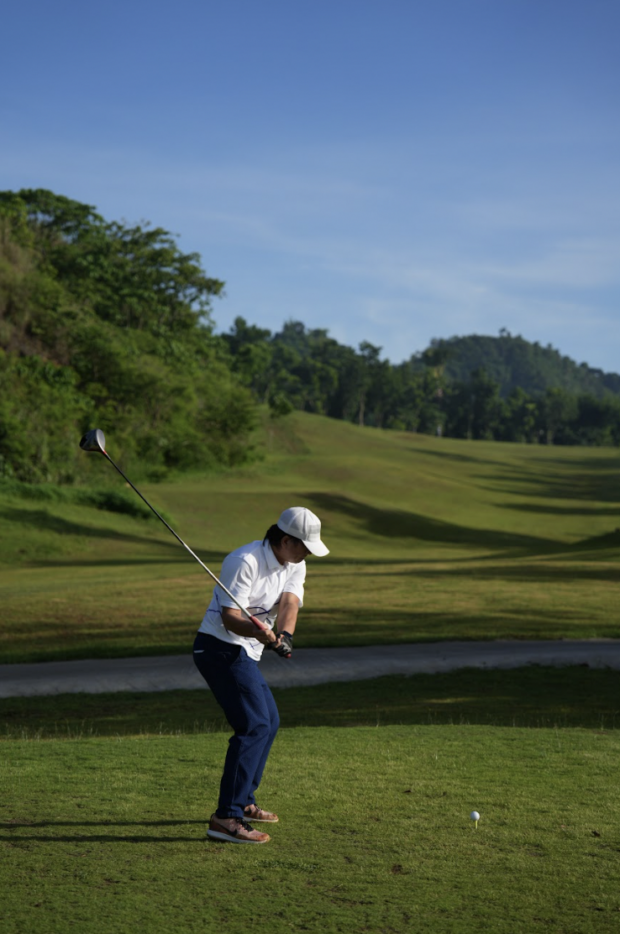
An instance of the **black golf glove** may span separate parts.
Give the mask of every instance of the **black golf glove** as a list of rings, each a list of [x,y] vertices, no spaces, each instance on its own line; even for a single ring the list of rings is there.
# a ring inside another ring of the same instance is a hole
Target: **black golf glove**
[[[288,632],[284,631],[278,634],[280,639],[280,645],[274,648],[274,650],[280,657],[287,658],[292,655],[293,643],[293,637]]]

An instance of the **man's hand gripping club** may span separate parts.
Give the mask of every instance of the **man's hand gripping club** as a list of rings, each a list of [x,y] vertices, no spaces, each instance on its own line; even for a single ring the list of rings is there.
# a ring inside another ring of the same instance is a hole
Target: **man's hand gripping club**
[[[226,629],[238,635],[246,637],[252,637],[269,649],[274,649],[279,656],[290,659],[292,652],[292,635],[286,631],[278,635],[255,616],[246,617],[236,608],[223,607],[222,612],[222,619]]]
[[[293,646],[293,636],[289,633],[284,631],[277,634],[277,637],[272,640],[266,641],[260,637],[265,635],[265,632],[260,634],[256,633],[253,634],[256,639],[266,646],[266,648],[275,651],[281,658],[291,658]],[[252,617],[252,621],[262,628],[272,636],[274,636],[274,632],[266,628],[256,617]]]
[[[291,634],[285,631],[279,633],[277,644],[268,646],[268,648],[272,648],[278,655],[284,658],[291,658],[293,647],[293,638]]]

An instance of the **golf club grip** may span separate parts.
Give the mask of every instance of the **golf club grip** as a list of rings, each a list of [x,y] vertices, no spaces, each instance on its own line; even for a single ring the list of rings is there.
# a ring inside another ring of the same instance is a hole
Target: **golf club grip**
[[[270,631],[268,627],[266,626],[259,620],[254,616],[249,615],[249,618],[254,625],[258,628],[264,631]],[[272,647],[273,643],[265,647],[268,648]],[[284,658],[289,658],[292,656],[289,654]]]
[[[259,620],[254,616],[250,614],[249,619],[255,626],[263,631],[269,631],[269,628],[266,626]]]
[[[254,624],[256,626],[264,631],[270,631],[268,627],[255,617],[250,615],[248,617]],[[266,649],[273,649],[275,643],[271,643],[265,646]],[[279,656],[288,659],[292,657],[291,653],[284,656]]]

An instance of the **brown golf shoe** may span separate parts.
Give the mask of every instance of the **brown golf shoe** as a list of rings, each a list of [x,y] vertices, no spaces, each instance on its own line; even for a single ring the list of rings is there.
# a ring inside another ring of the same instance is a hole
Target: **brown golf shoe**
[[[267,843],[270,839],[269,835],[253,829],[244,819],[230,818],[218,818],[214,813],[210,819],[207,835],[210,839],[226,842],[252,844]]]
[[[262,809],[254,804],[250,804],[244,810],[244,819],[248,821],[257,822],[269,822],[273,823],[278,822],[279,818],[276,814]]]

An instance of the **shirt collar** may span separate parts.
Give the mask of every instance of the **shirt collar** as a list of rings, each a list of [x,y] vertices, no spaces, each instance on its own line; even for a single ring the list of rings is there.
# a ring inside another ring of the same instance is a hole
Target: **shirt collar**
[[[273,570],[280,569],[284,566],[280,564],[280,563],[275,555],[269,542],[265,541],[263,544],[267,566],[269,570]]]

